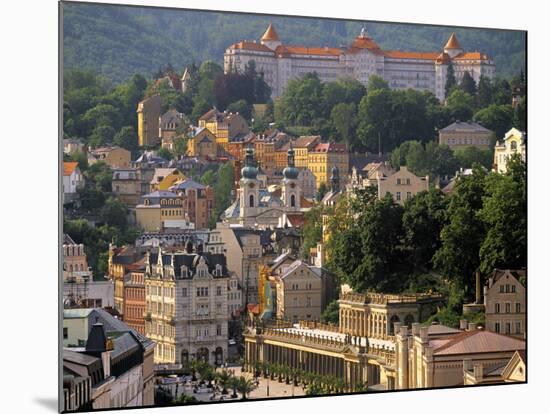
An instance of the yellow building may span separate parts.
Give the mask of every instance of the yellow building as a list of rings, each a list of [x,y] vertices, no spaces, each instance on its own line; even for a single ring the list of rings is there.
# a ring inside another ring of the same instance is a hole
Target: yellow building
[[[112,168],[129,168],[131,160],[131,152],[124,148],[119,147],[115,146],[109,147],[101,147],[93,149],[89,152],[88,157],[88,163],[91,165],[99,161],[103,161]]]
[[[295,150],[295,159],[296,167],[301,168],[308,168],[308,152],[313,149],[316,145],[320,143],[321,136],[301,136],[293,142],[293,147]]]
[[[183,222],[186,218],[181,198],[177,195],[171,192],[162,190],[153,192],[142,197],[142,203],[136,206],[136,220],[139,227],[145,231],[152,232],[159,231],[166,227],[165,222]]]
[[[349,155],[347,147],[345,144],[330,143],[318,143],[317,145],[308,151],[308,163],[307,167],[315,175],[316,179],[317,189],[323,183],[328,186],[331,173],[333,167],[337,167],[340,173],[341,177],[347,177],[349,166]]]
[[[159,131],[159,118],[161,114],[162,99],[158,94],[149,98],[145,99],[138,103],[137,113],[138,117],[138,146],[152,146],[157,144],[160,142]]]
[[[525,132],[522,132],[515,128],[511,128],[505,135],[502,141],[503,142],[497,141],[495,145],[494,158],[494,170],[500,173],[505,173],[507,170],[507,162],[513,154],[519,154],[522,160],[526,161],[526,136]]]
[[[167,191],[171,187],[176,184],[182,181],[186,178],[182,172],[177,169],[173,168],[156,168],[152,179],[150,183],[150,188],[151,192],[158,191]]]
[[[187,150],[187,155],[194,157],[198,157],[214,159],[218,156],[218,146],[217,142],[216,137],[207,127],[202,127],[197,130],[194,136],[188,139]]]
[[[229,141],[239,134],[244,133],[248,133],[249,129],[246,121],[242,116],[237,113],[220,112],[215,108],[212,109],[199,118],[199,128],[206,128],[212,132],[216,138],[216,142],[225,150],[227,151]]]

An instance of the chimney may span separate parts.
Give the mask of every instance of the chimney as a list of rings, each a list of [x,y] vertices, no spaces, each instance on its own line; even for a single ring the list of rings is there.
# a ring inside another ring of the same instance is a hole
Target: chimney
[[[475,323],[468,323],[468,329],[466,330],[471,331],[475,331],[477,326],[477,324]]]
[[[460,322],[460,330],[466,330],[468,325],[466,320],[465,319],[461,319]]]
[[[93,356],[100,357],[103,352],[107,351],[107,340],[102,323],[96,322],[92,327],[88,336],[85,350],[87,354],[89,354]]]
[[[476,286],[476,299],[475,303],[477,304],[481,304],[482,303],[481,296],[481,279],[480,272],[478,269],[475,274]]]

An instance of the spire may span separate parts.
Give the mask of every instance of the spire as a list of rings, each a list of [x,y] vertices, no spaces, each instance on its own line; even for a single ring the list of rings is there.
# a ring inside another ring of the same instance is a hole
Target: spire
[[[462,49],[462,47],[458,41],[456,35],[453,31],[445,46],[444,45],[444,49]]]
[[[360,33],[359,37],[362,38],[368,38],[369,36],[367,32],[366,27],[364,24],[363,26]]]
[[[261,39],[261,41],[280,41],[279,37],[272,24],[270,23],[267,29],[263,35]]]

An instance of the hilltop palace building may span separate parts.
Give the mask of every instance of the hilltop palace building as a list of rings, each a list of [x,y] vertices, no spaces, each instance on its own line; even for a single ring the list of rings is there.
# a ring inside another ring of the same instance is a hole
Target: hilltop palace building
[[[307,73],[316,72],[322,81],[332,81],[344,77],[352,77],[366,85],[371,75],[378,75],[387,81],[391,89],[405,89],[426,90],[432,92],[441,102],[445,97],[445,86],[448,66],[452,64],[458,82],[467,70],[477,83],[482,75],[490,79],[494,78],[495,68],[494,61],[487,55],[478,51],[472,52],[465,52],[453,32],[441,51],[425,52],[391,51],[382,50],[363,28],[349,47],[309,47],[284,45],[271,23],[258,44],[256,41],[241,41],[227,48],[224,55],[224,69],[227,74],[232,71],[243,72],[248,62],[254,60],[258,71],[264,73],[264,78],[271,88],[273,97],[281,95],[289,80],[300,77]]]

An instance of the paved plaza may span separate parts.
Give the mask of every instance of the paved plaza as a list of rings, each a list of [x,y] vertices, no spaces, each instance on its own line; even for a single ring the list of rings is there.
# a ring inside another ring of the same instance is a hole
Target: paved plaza
[[[174,383],[162,385],[171,391],[172,394],[176,399],[182,395],[194,396],[198,401],[205,402],[217,402],[225,400],[231,400],[242,399],[242,395],[237,392],[237,398],[230,398],[234,391],[228,388],[228,394],[223,395],[217,387],[210,389],[205,386],[198,388],[197,392],[193,392],[195,386],[190,381],[190,377],[179,377]],[[258,385],[246,398],[251,399],[300,396],[305,395],[304,390],[301,385],[297,386],[276,380],[267,379],[262,376],[258,380]],[[229,368],[238,379],[241,375],[249,379],[255,380],[251,373],[241,371],[241,367]]]

